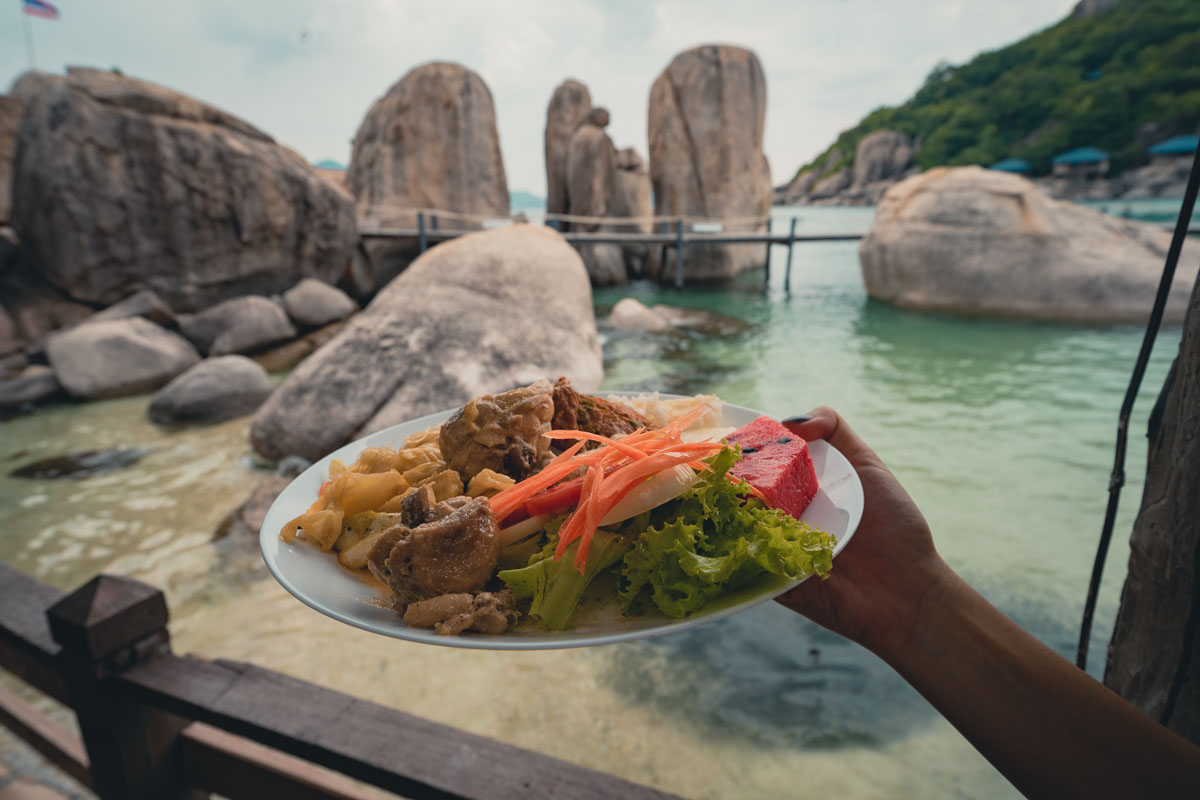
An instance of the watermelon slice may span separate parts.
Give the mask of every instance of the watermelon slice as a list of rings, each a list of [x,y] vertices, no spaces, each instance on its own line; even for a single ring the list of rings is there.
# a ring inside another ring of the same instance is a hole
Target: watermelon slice
[[[761,416],[726,437],[728,443],[740,445],[744,457],[730,469],[729,474],[745,481],[762,493],[768,504],[798,518],[816,495],[818,484],[814,465],[805,440],[767,416]]]

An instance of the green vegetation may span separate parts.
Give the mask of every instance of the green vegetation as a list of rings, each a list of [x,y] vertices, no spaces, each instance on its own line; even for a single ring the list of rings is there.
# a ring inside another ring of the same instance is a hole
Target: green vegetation
[[[922,169],[940,165],[990,164],[1010,156],[1028,160],[1036,174],[1048,172],[1052,156],[1075,147],[1090,145],[1110,152],[1113,174],[1146,161],[1145,148],[1163,137],[1200,128],[1200,3],[1195,0],[1125,0],[1111,10],[1084,18],[1069,18],[1008,47],[979,55],[962,67],[939,63],[910,101],[898,107],[875,109],[853,128],[840,134],[834,145],[796,173],[816,168],[822,176],[851,163],[860,138],[884,128],[903,132],[921,143],[915,161]]]

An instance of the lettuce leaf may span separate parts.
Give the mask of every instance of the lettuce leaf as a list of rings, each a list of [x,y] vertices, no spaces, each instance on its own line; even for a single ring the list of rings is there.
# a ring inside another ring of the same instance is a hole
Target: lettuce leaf
[[[582,575],[574,566],[579,544],[578,540],[569,545],[561,559],[555,561],[553,556],[563,518],[552,524],[548,543],[540,552],[531,557],[529,564],[523,568],[502,571],[497,574],[517,597],[532,598],[530,614],[544,626],[552,630],[564,630],[588,585],[595,576],[619,561],[629,548],[629,540],[606,530],[596,530],[589,548],[586,570]]]
[[[716,596],[745,585],[766,572],[796,579],[815,574],[825,579],[832,565],[833,536],[804,524],[776,509],[770,509],[724,477],[740,456],[740,450],[726,447],[709,461],[712,472],[703,472],[695,485],[676,502],[656,513],[652,522],[624,558],[619,596],[625,614],[636,610],[642,590],[648,587],[652,600],[663,613],[673,618],[683,618],[695,612]]]

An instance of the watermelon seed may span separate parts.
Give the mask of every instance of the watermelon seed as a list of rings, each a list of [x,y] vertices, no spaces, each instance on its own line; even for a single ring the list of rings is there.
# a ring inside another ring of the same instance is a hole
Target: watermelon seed
[[[793,440],[789,437],[782,437],[777,440],[779,444],[786,444]]]

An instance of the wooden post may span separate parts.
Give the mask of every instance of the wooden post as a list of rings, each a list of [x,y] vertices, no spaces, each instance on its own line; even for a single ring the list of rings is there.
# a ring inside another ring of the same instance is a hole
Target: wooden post
[[[161,591],[131,579],[101,575],[50,607],[47,617],[52,637],[60,646],[71,706],[75,709],[91,767],[94,789],[100,798],[192,800],[207,796],[186,788],[180,776],[177,735],[190,721],[140,706],[121,694],[110,677],[169,649],[168,610]]]
[[[438,218],[436,214],[431,214],[431,230],[435,232],[438,231]]]
[[[790,284],[792,261],[796,225],[797,219],[793,216],[790,222],[785,275],[785,292],[790,294]]]
[[[418,237],[419,249],[422,254],[427,250],[427,242],[425,228],[425,220],[423,212],[418,212]]]
[[[683,288],[684,284],[684,239],[683,234],[684,222],[681,216],[676,223],[676,288]]]
[[[772,246],[769,240],[766,245],[765,260],[765,267],[768,274],[770,270],[771,248]],[[768,236],[771,234],[772,226],[772,220],[768,215],[766,227],[766,232]]]

